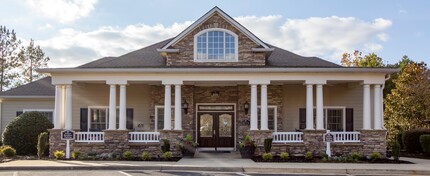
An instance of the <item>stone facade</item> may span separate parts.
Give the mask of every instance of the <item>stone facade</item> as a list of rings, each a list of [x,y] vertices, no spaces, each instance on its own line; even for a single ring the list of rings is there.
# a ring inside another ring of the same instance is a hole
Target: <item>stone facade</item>
[[[265,53],[252,52],[251,48],[256,48],[260,46],[250,39],[227,21],[220,15],[216,13],[209,18],[202,24],[196,28],[181,40],[172,46],[171,47],[175,49],[179,49],[179,53],[168,53],[166,59],[166,65],[169,66],[265,66],[266,64]],[[238,35],[238,51],[238,62],[194,62],[194,35],[201,31],[210,28],[221,28],[229,30]]]

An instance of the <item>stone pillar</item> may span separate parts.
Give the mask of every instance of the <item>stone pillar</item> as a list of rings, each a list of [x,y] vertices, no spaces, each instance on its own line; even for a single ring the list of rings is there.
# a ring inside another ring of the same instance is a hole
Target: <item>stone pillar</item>
[[[267,85],[263,84],[261,86],[261,107],[260,105],[261,111],[261,129],[259,130],[269,130],[268,127],[268,116],[267,93]]]
[[[252,131],[252,130],[248,132],[252,140],[256,143],[257,147],[255,153],[257,155],[261,155],[265,152],[264,147],[264,140],[268,138],[272,138],[272,135],[273,131],[269,130],[256,130]]]
[[[163,145],[163,140],[168,140],[170,144],[170,150],[173,154],[175,156],[182,156],[182,154],[180,148],[178,147],[179,141],[180,143],[179,139],[184,137],[184,131],[180,130],[161,130],[160,133],[160,146]]]
[[[362,147],[364,157],[365,156],[368,156],[375,152],[381,153],[384,158],[386,155],[386,146],[387,148],[386,139],[387,131],[385,130],[361,130],[360,133],[360,140],[363,145],[363,149]]]
[[[325,144],[323,141],[323,135],[324,135],[326,131],[324,130],[304,130],[303,133],[303,143],[306,149],[306,151],[309,151],[318,156],[320,156],[323,154],[325,154],[325,150],[326,150]]]
[[[54,120],[54,129],[61,129],[62,127],[61,123],[63,116],[64,112],[63,111],[63,96],[62,85],[55,85],[55,108],[53,122]]]
[[[170,84],[166,84],[165,87],[164,104],[164,130],[171,130],[171,86]]]
[[[115,130],[116,128],[116,85],[110,85],[110,89],[109,104],[109,125],[108,129],[111,130]]]
[[[312,130],[314,129],[313,114],[313,85],[311,84],[307,84],[306,87],[306,130]]]
[[[120,85],[120,98],[119,117],[119,130],[126,130],[126,85]]]
[[[181,99],[181,85],[177,84],[179,85],[175,85],[175,112],[174,119],[175,117],[174,124],[175,122],[174,130],[182,130],[182,118]]]
[[[364,84],[363,87],[363,129],[366,130],[370,130],[371,128],[371,119],[370,102],[370,88],[369,84]]]
[[[251,87],[251,108],[250,125],[250,130],[258,130],[258,123],[257,108],[257,86],[256,84],[252,84]]]
[[[65,151],[66,147],[66,140],[61,140],[61,133],[62,129],[48,129],[49,135],[49,154],[50,158],[53,158],[53,155],[54,151],[58,150],[62,150]]]
[[[72,86],[70,85],[66,85],[66,93],[65,110],[65,129],[68,130],[72,130]]]
[[[374,85],[374,129],[377,130],[381,130],[382,128],[382,124],[381,107],[381,86],[379,85]]]
[[[316,87],[316,94],[317,92],[316,101],[316,129],[319,130],[324,130],[324,118],[323,101],[323,86],[320,84],[319,83]]]
[[[104,151],[93,151],[96,152],[99,154],[104,153],[109,153],[116,152],[121,154],[126,151],[129,150],[130,147],[128,142],[128,138],[129,130],[104,130]]]

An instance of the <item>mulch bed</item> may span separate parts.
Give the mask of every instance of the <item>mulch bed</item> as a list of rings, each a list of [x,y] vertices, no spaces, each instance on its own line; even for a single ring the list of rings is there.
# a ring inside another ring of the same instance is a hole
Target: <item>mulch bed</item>
[[[391,159],[381,159],[373,161],[372,160],[368,160],[348,161],[341,161],[333,160],[323,161],[322,158],[314,158],[310,160],[307,160],[303,157],[289,157],[288,159],[284,160],[282,159],[278,156],[274,156],[272,160],[263,160],[261,156],[256,156],[251,159],[255,162],[260,162],[279,163],[289,163],[287,162],[294,163],[361,163],[390,164],[413,164],[413,163],[406,161],[401,160],[397,161],[395,161]]]

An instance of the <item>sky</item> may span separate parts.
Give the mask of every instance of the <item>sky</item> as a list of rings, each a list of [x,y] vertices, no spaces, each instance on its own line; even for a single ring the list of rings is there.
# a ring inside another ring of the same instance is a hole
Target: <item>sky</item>
[[[231,16],[265,42],[305,56],[316,56],[335,63],[339,63],[343,53],[352,53],[355,49],[367,54],[373,52],[383,59],[385,63],[392,64],[398,62],[404,54],[416,61],[423,61],[430,64],[430,1],[426,0],[297,0],[197,0],[193,1],[189,0],[0,0],[0,24],[14,30],[23,43],[27,43],[30,39],[34,39],[36,44],[41,46],[46,55],[50,57],[49,67],[74,67],[107,56],[119,56],[127,53],[175,36],[216,5]]]

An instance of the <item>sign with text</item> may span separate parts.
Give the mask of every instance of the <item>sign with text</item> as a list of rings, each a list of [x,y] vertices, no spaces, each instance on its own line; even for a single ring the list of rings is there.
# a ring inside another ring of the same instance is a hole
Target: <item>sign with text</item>
[[[325,142],[334,142],[334,138],[333,134],[329,133],[328,132],[325,136]]]
[[[66,131],[62,131],[61,134],[61,139],[64,140],[74,140],[75,134],[75,132],[71,130],[64,130]]]

